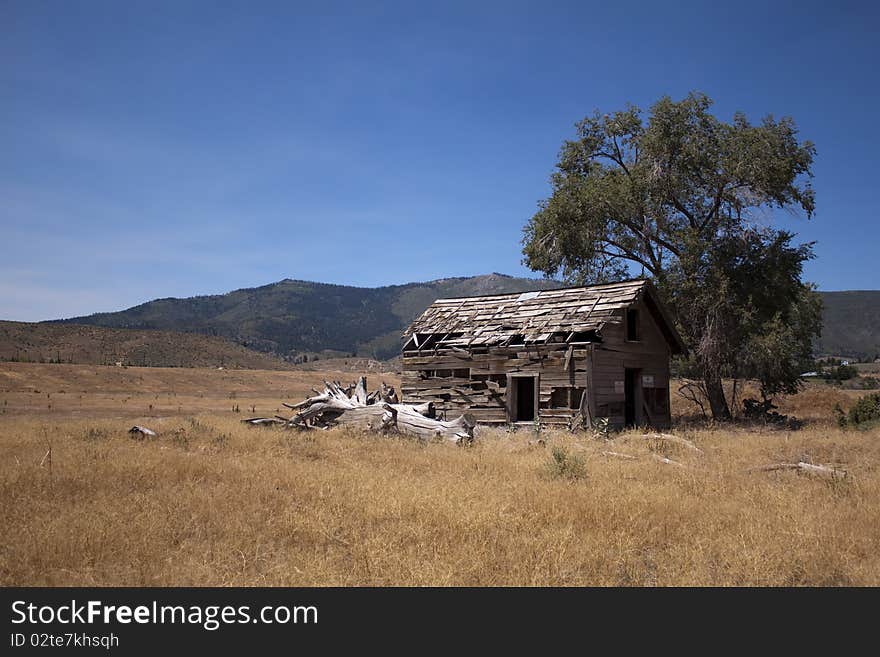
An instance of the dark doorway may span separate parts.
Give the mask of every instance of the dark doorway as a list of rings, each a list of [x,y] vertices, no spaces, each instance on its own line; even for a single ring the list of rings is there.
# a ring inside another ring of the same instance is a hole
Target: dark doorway
[[[535,417],[535,378],[530,376],[528,377],[515,377],[514,381],[516,388],[516,421],[533,421]]]
[[[639,393],[638,378],[640,370],[627,368],[625,370],[625,402],[624,406],[625,416],[625,426],[635,426],[638,418],[637,415]]]

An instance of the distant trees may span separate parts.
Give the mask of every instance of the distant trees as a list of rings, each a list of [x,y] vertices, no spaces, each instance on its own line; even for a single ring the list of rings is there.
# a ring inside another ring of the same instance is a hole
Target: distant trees
[[[858,369],[850,365],[838,365],[823,373],[823,378],[837,382],[840,382],[854,378],[859,376]]]
[[[697,379],[699,389],[717,420],[731,417],[721,378],[756,378],[765,397],[798,389],[801,367],[812,359],[812,341],[821,329],[821,303],[813,288],[801,280],[803,264],[813,256],[812,244],[794,244],[794,234],[762,224],[761,213],[772,208],[798,208],[811,218],[815,208],[814,192],[808,183],[815,149],[810,141],[799,141],[793,119],[768,117],[753,126],[741,112],[734,115],[732,123],[722,122],[710,113],[711,99],[694,92],[678,103],[665,96],[654,104],[646,121],[636,106],[608,114],[594,113],[577,124],[577,139],[564,142],[551,180],[552,192],[524,228],[524,262],[533,269],[578,284],[628,278],[631,266],[653,279],[673,312],[691,352],[681,371]]]

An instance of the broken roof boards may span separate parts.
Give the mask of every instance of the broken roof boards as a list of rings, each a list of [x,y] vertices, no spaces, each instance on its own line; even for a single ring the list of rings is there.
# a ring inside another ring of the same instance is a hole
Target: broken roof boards
[[[549,341],[588,342],[596,340],[584,336],[579,340],[573,340],[579,334],[599,334],[606,324],[623,322],[620,309],[627,308],[644,299],[670,343],[674,354],[685,350],[668,315],[662,307],[651,284],[644,279],[619,283],[513,294],[467,297],[437,300],[407,328],[405,336],[410,338],[404,350],[421,349],[427,346],[467,347],[544,343]],[[430,341],[420,336],[435,336]]]

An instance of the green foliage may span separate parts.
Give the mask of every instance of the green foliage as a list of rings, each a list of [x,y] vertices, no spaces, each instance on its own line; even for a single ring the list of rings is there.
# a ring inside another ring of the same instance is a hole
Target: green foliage
[[[813,289],[801,281],[803,263],[812,257],[812,244],[794,245],[791,233],[761,226],[756,217],[770,208],[801,208],[809,218],[815,209],[814,191],[801,180],[809,177],[815,149],[810,141],[799,142],[793,120],[768,117],[755,126],[739,113],[727,124],[710,114],[711,100],[695,92],[678,103],[665,96],[653,106],[647,122],[635,106],[609,115],[596,113],[577,124],[577,140],[564,142],[552,181],[553,192],[524,228],[524,260],[533,269],[577,283],[626,278],[633,265],[654,280],[674,314],[690,350],[690,360],[682,366],[702,382],[715,418],[730,416],[720,379],[726,376],[757,378],[765,395],[796,391],[802,364],[809,361],[821,324],[821,304]]]
[[[556,445],[552,450],[551,459],[547,465],[548,474],[553,478],[564,479],[571,481],[585,479],[587,476],[587,470],[585,461],[583,457],[579,455],[569,453],[565,448]]]
[[[873,424],[880,421],[880,393],[873,393],[860,398],[845,414],[839,406],[835,408],[838,424],[845,427],[858,427],[869,424]]]
[[[858,369],[850,365],[840,365],[838,366],[826,371],[822,373],[822,378],[833,381],[838,383],[858,377]]]

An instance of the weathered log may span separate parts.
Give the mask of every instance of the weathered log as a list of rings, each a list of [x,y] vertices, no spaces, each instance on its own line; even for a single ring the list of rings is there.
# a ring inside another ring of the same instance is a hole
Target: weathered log
[[[399,399],[394,387],[389,387],[383,381],[381,386],[381,391],[379,391],[379,395],[384,402],[388,403],[395,404],[399,403]]]
[[[637,456],[617,452],[611,451],[604,451],[600,453],[604,456],[611,457],[628,460],[637,460]]]
[[[652,453],[651,456],[656,460],[667,465],[672,465],[680,467],[685,467],[683,464],[656,453]]]
[[[242,419],[241,422],[254,426],[260,426],[283,425],[287,423],[286,419],[275,417],[256,417],[252,418]]]
[[[154,437],[157,435],[155,431],[145,427],[136,425],[127,431],[130,434],[132,434],[132,437],[138,437],[142,438],[147,437]]]
[[[293,428],[312,428],[336,425],[348,425],[385,433],[393,431],[425,439],[440,438],[458,443],[472,442],[475,421],[464,415],[453,421],[442,421],[434,418],[435,407],[432,401],[414,406],[386,401],[398,399],[395,390],[386,386],[372,394],[367,394],[366,377],[361,377],[356,385],[344,388],[337,382],[325,382],[325,388],[323,392],[294,405],[285,403],[284,406],[298,412],[287,421],[287,426]]]
[[[432,419],[436,417],[436,411],[434,402],[431,401],[420,404],[411,406],[415,411],[424,416]]]
[[[796,463],[776,463],[750,468],[745,472],[765,472],[785,470],[795,470],[799,472],[835,479],[845,478],[849,475],[847,471],[829,466],[812,464],[801,461]]]

